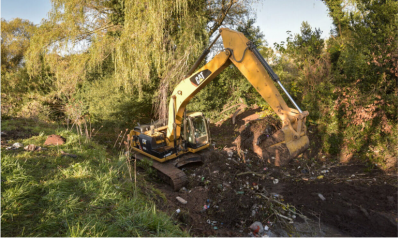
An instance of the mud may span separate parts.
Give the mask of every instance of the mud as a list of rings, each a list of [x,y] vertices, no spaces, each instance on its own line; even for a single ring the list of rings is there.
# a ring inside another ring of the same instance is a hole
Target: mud
[[[160,202],[158,208],[172,215],[184,230],[188,230],[192,236],[248,237],[251,233],[248,227],[256,220],[269,226],[268,235],[273,236],[385,236],[397,237],[398,229],[398,179],[397,175],[390,175],[376,168],[367,167],[363,164],[355,162],[341,165],[337,160],[328,160],[330,156],[321,156],[319,149],[312,148],[286,166],[277,167],[250,150],[245,151],[246,142],[241,142],[238,148],[234,143],[241,131],[253,123],[244,119],[258,119],[257,110],[252,110],[237,116],[235,126],[230,120],[211,126],[211,133],[217,143],[216,149],[210,151],[201,166],[183,168],[189,179],[186,189],[176,193],[166,184],[154,183],[166,196],[167,202]],[[261,136],[255,125],[248,133]],[[188,201],[183,205],[176,199],[177,195]],[[293,219],[292,223],[276,214]],[[300,214],[296,216],[288,210],[288,208]],[[287,206],[279,206],[274,200]],[[233,154],[230,158],[227,151]],[[175,212],[180,208],[180,214]],[[278,183],[273,183],[278,178]],[[304,215],[305,219],[299,215]]]

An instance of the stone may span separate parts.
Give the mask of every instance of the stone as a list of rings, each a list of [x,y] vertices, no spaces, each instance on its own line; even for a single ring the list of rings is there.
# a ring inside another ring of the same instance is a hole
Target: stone
[[[66,141],[66,139],[61,136],[53,134],[54,135],[49,135],[44,144],[45,145],[61,145],[65,143]]]

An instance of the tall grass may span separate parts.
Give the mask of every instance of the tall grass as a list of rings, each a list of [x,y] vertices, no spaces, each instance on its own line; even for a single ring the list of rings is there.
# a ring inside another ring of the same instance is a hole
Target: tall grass
[[[26,152],[21,149],[14,151],[1,150],[1,236],[25,236],[34,237],[41,236],[52,237],[57,236],[80,237],[118,237],[122,236],[167,237],[189,236],[189,234],[180,230],[178,226],[171,221],[169,216],[157,210],[154,204],[144,194],[139,191],[135,193],[128,175],[127,166],[123,157],[112,156],[108,155],[104,147],[91,141],[84,143],[83,137],[59,128],[54,132],[68,139],[65,145],[49,147],[44,151]],[[21,141],[26,145],[32,143],[36,145],[43,145],[47,135],[40,134]],[[76,158],[66,157],[60,154],[61,150],[79,156]]]

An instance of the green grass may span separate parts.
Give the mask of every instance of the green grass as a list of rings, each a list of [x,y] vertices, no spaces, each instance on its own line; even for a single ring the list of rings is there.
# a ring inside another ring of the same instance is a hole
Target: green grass
[[[179,226],[174,224],[168,215],[157,210],[154,203],[147,197],[149,191],[141,192],[139,186],[136,192],[130,179],[124,157],[108,155],[104,146],[99,145],[92,141],[85,143],[85,139],[69,131],[50,124],[46,129],[34,126],[36,135],[28,139],[14,141],[42,146],[48,134],[53,133],[59,134],[67,139],[67,143],[60,146],[48,146],[46,151],[27,152],[22,149],[6,151],[1,151],[1,236],[12,237],[16,236],[43,237],[65,236],[70,237],[126,237],[130,236],[159,237],[170,237],[189,236],[189,234],[180,230]],[[10,130],[16,127],[19,121],[2,124],[2,130]],[[60,150],[79,156],[76,158],[66,157],[61,155]],[[139,176],[139,184],[145,184]],[[23,127],[32,127],[27,123]],[[153,194],[159,193],[154,190]]]

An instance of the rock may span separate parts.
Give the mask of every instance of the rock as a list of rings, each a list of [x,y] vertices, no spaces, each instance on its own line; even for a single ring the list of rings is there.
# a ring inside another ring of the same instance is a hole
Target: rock
[[[66,141],[66,139],[61,136],[57,135],[53,135],[55,134],[48,136],[48,137],[45,142],[44,145],[61,145],[65,143]]]

